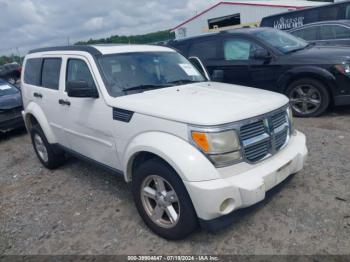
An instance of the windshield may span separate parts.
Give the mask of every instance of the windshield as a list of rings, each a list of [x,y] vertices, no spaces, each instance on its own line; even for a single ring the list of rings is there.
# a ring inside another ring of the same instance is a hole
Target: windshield
[[[19,90],[17,88],[5,83],[1,82],[0,83],[0,96],[9,95],[15,94],[19,92]]]
[[[306,48],[308,45],[308,43],[301,39],[297,38],[294,36],[288,33],[278,30],[264,30],[262,31],[258,31],[254,33],[254,35],[264,42],[266,42],[274,47],[283,53],[287,53]]]
[[[106,82],[106,86],[110,95],[116,97],[124,94],[129,91],[137,92],[141,92],[148,89],[162,88],[175,85],[206,81],[206,80],[198,70],[186,59],[181,55],[175,52],[142,52],[138,53],[128,53],[105,55],[99,58],[99,63]]]

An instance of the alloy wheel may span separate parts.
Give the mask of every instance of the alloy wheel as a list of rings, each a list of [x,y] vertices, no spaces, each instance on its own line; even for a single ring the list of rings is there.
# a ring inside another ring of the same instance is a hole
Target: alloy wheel
[[[290,101],[290,103],[293,109],[300,114],[304,115],[311,114],[315,112],[320,108],[322,101],[321,94],[317,88],[311,85],[310,85],[302,84],[304,85],[299,85],[293,88],[290,93],[289,97]]]
[[[34,145],[40,158],[45,162],[48,162],[48,153],[45,145],[41,137],[37,134],[35,134],[34,137]]]
[[[141,188],[141,198],[143,207],[150,219],[156,224],[161,227],[166,228],[171,228],[175,226],[179,220],[180,214],[180,208],[179,201],[177,195],[175,191],[168,181],[161,177],[156,175],[150,175],[144,179]]]

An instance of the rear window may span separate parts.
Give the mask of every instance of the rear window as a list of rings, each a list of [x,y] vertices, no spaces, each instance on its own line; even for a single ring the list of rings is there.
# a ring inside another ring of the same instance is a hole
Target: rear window
[[[31,58],[33,59],[28,59],[26,62],[24,74],[24,82],[27,84],[33,85],[40,86],[41,82],[41,73],[42,59],[40,58]]]
[[[59,80],[61,65],[61,59],[59,58],[46,58],[48,59],[44,59],[42,71],[42,78],[41,85],[46,88],[58,90],[59,86]]]

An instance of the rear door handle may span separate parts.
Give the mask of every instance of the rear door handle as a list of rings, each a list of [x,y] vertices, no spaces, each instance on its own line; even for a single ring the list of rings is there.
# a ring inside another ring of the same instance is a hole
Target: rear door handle
[[[43,97],[41,93],[34,92],[33,95],[34,97],[38,98],[42,98]]]
[[[60,105],[65,105],[70,106],[70,102],[67,100],[59,99],[58,101]]]

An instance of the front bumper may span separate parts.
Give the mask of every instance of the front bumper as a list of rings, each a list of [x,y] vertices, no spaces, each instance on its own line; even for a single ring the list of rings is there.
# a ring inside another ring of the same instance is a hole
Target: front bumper
[[[7,132],[18,128],[23,127],[25,126],[24,121],[21,115],[20,117],[18,117],[4,121],[0,122],[0,132]]]
[[[264,199],[267,191],[280,183],[290,175],[296,173],[302,169],[306,160],[307,154],[306,140],[305,135],[297,131],[291,137],[287,146],[273,156],[259,163],[253,165],[246,163],[242,163],[228,167],[217,169],[222,178],[213,180],[197,182],[184,182],[191,198],[199,219],[203,222],[207,222],[214,219],[224,216],[238,209],[250,206]],[[224,200],[228,201],[223,205]]]

